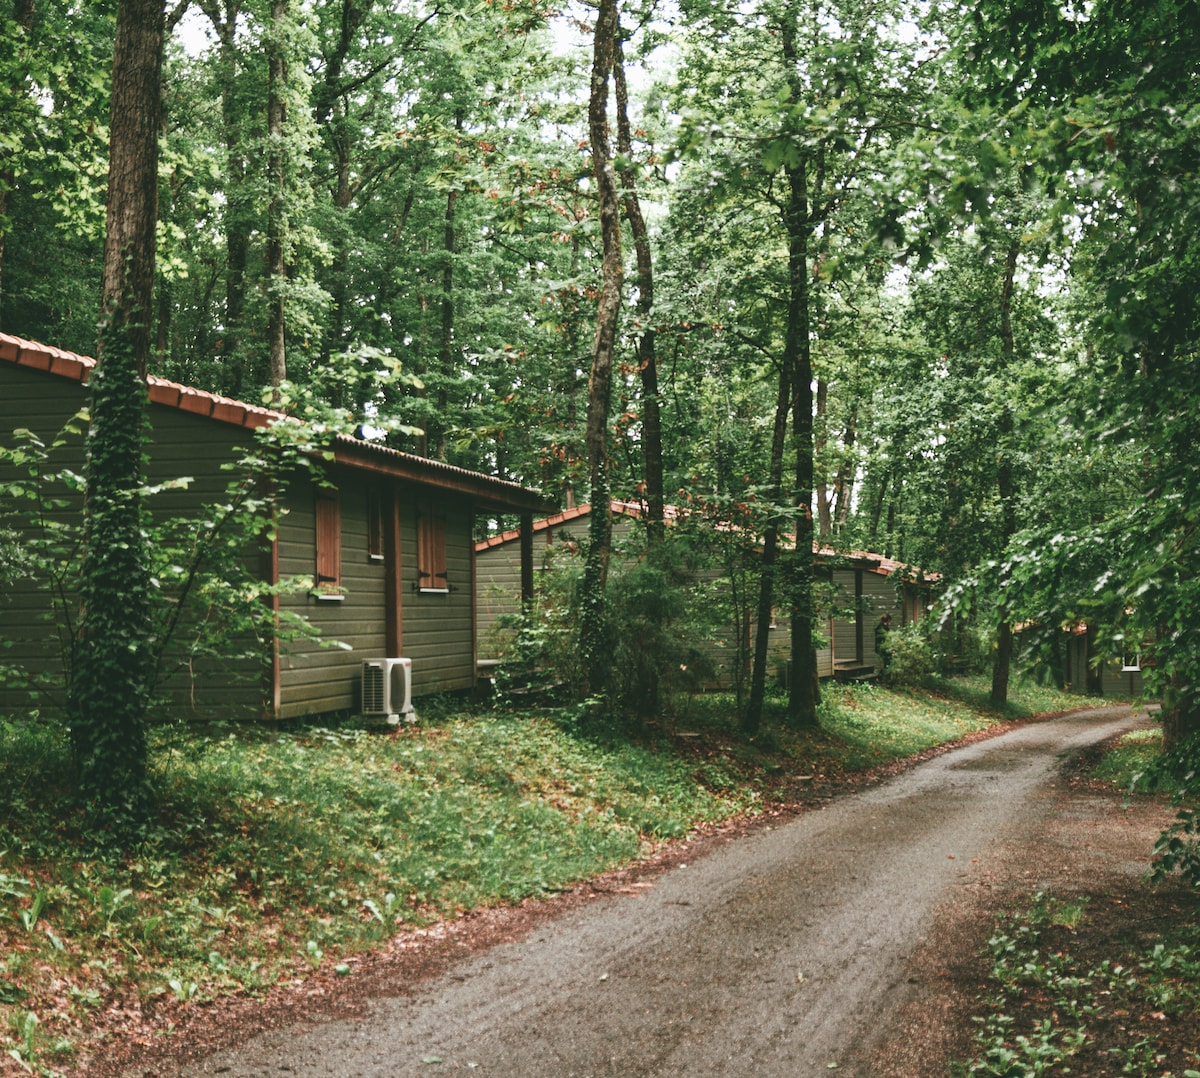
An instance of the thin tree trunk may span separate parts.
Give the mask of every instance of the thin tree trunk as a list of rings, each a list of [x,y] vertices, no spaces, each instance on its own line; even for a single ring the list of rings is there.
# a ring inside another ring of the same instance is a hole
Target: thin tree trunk
[[[629,163],[619,173],[623,189],[624,210],[636,251],[638,299],[636,307],[640,333],[638,340],[639,371],[643,397],[642,440],[648,535],[653,543],[665,536],[665,505],[661,417],[658,382],[655,328],[653,322],[654,283],[652,255],[648,232],[636,188],[636,172],[632,166],[633,154],[631,131],[628,115],[628,91],[624,68],[621,40],[619,36],[615,46],[614,80],[617,109],[617,150],[619,158]]]
[[[1016,532],[1015,488],[1012,464],[1012,439],[1014,424],[1011,408],[1005,402],[1002,407],[999,425],[1000,461],[997,483],[1002,515],[1002,535],[1006,544]],[[991,703],[998,708],[1006,705],[1012,655],[1012,632],[1007,598],[1001,594],[1000,624],[993,664],[991,692]],[[1015,349],[1011,315],[1013,290],[1019,249],[1019,244],[1015,239],[1009,246],[1006,258],[1001,298],[1001,345],[1005,370],[1011,370]]]
[[[827,541],[832,534],[832,520],[830,491],[823,472],[816,480],[816,491],[818,511],[818,536],[821,541]],[[827,447],[827,411],[828,385],[825,379],[818,379],[816,405],[818,425],[815,438],[815,450],[818,455],[822,455]]]
[[[284,30],[288,15],[289,0],[272,0],[269,52],[268,123],[268,152],[267,171],[269,191],[267,238],[268,364],[269,385],[278,388],[287,378],[286,351],[285,168],[283,142],[285,135],[286,113],[284,94],[287,74]]]
[[[252,373],[245,370],[245,359],[241,350],[241,339],[245,284],[248,259],[247,227],[241,213],[246,195],[246,164],[241,147],[241,117],[236,96],[238,57],[235,41],[240,13],[240,0],[200,0],[199,5],[209,20],[217,37],[220,64],[222,125],[225,144],[226,202],[224,208],[224,232],[226,253],[224,326],[219,348],[226,365],[226,386],[235,397],[247,393],[255,379]]]
[[[853,460],[853,450],[856,442],[858,410],[856,399],[851,404],[845,435],[843,439],[844,457],[836,475],[834,487],[834,517],[836,530],[840,533],[844,531],[848,521],[854,479],[856,470]]]
[[[72,651],[67,711],[80,788],[84,796],[136,817],[143,812],[147,798],[146,707],[151,674],[150,586],[141,489],[147,401],[146,376],[150,353],[154,271],[161,66],[165,17],[163,0],[120,0],[114,44],[107,205],[97,370],[90,382],[91,424],[87,449],[87,493],[84,510],[85,548],[80,578],[80,620]]]
[[[771,613],[774,602],[775,579],[780,529],[777,513],[782,499],[782,477],[787,434],[787,421],[791,398],[791,372],[781,367],[774,418],[771,454],[768,472],[767,494],[772,510],[764,530],[758,598],[755,614],[756,630],[750,689],[746,709],[742,717],[742,729],[749,734],[754,735],[760,729],[765,696],[766,670],[768,659]]]
[[[792,383],[793,448],[795,455],[795,544],[789,567],[788,599],[790,610],[792,676],[789,689],[788,715],[793,724],[803,726],[815,725],[819,693],[814,642],[813,551],[814,526],[812,506],[814,472],[812,368],[810,334],[808,247],[810,232],[815,223],[810,213],[807,161],[802,152],[798,164],[785,166],[788,182],[788,200],[785,215],[789,254],[789,299],[785,340],[784,370],[790,371]],[[798,83],[796,21],[790,10],[785,13],[781,37],[794,100],[801,101],[804,90]]]
[[[607,614],[606,591],[612,532],[610,500],[608,425],[613,363],[623,278],[619,217],[620,201],[612,166],[608,127],[608,81],[614,65],[618,23],[617,0],[600,0],[595,27],[588,116],[593,172],[596,179],[603,249],[602,278],[589,384],[586,438],[590,475],[592,508],[581,600],[580,642],[588,694],[602,694],[607,688],[610,653],[607,644]]]
[[[2,225],[8,213],[9,196],[16,180],[16,173],[11,161],[12,151],[0,152],[0,313],[3,305],[3,273],[6,243],[7,229]],[[32,28],[35,11],[35,0],[15,0],[13,7],[12,22],[27,32]],[[14,99],[27,93],[28,89],[21,80],[14,79],[8,88],[8,92]],[[0,327],[4,324],[0,319]]]
[[[441,317],[438,357],[439,365],[435,419],[426,435],[436,457],[444,461],[446,454],[446,439],[444,419],[448,406],[447,384],[451,376],[454,340],[455,310],[454,277],[456,246],[456,217],[458,193],[453,187],[447,192],[444,218]],[[455,129],[460,136],[465,126],[465,114],[460,108],[455,114]]]

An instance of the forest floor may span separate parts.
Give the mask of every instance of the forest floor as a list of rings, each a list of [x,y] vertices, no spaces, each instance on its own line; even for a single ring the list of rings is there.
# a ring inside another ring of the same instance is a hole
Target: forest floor
[[[1158,940],[1173,940],[1194,930],[1195,895],[1176,880],[1150,888],[1142,878],[1153,842],[1171,811],[1161,798],[1139,798],[1123,810],[1120,792],[1089,777],[1104,748],[1095,746],[1065,762],[1059,780],[1047,789],[1038,832],[1003,847],[1003,856],[974,871],[970,886],[956,886],[936,913],[936,927],[908,959],[907,992],[886,1014],[857,1056],[840,1061],[840,1073],[875,1078],[932,1078],[950,1073],[951,1064],[987,1052],[973,1017],[997,1010],[979,1002],[990,993],[987,941],[998,934],[997,913],[1026,909],[1035,894],[1061,908],[1077,901],[1086,911],[1069,924],[1038,923],[1042,951],[1085,972],[1122,964],[1136,969]],[[784,803],[755,818],[740,818],[664,846],[638,864],[587,881],[555,897],[486,910],[396,938],[386,950],[353,959],[353,978],[320,975],[257,1000],[227,1000],[199,1009],[171,1037],[141,1044],[126,1042],[93,1059],[79,1074],[161,1076],[189,1073],[229,1073],[228,1064],[192,1071],[196,1061],[267,1031],[364,1020],[372,999],[406,995],[499,946],[530,937],[592,903],[617,895],[643,895],[682,864],[694,865],[738,840],[772,829],[862,791],[947,750],[943,747],[868,774],[797,782]],[[1167,970],[1150,1002],[1118,1000],[1090,1024],[1086,1041],[1075,1048],[1071,1073],[1096,1076],[1134,1074],[1183,1077],[1198,1065],[1194,987],[1179,983]],[[1056,1035],[1069,1026],[1061,994],[1033,985],[1021,998],[1004,1001],[1012,1015],[1010,1046],[1023,1036],[1027,1053],[1046,1047],[1033,1033],[1048,1019]],[[1034,1070],[1001,1069],[1002,1044],[992,1046],[993,1062],[981,1057],[969,1073],[1020,1075]],[[1021,724],[1010,724],[965,738],[976,742]],[[1097,988],[1112,1001],[1113,986]]]

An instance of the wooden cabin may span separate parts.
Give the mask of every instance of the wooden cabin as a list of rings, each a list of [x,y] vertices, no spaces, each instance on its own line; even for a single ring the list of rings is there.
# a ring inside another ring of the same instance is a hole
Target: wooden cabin
[[[885,612],[891,615],[893,629],[920,619],[931,606],[934,578],[888,558],[864,552],[842,552],[814,545],[815,577],[827,598],[822,607],[818,629],[827,642],[817,652],[818,673],[821,678],[873,677],[882,664],[875,650],[875,627]],[[475,543],[479,653],[486,661],[499,662],[504,645],[503,618],[520,612],[520,534],[514,529]],[[584,505],[532,522],[534,576],[572,556],[587,539],[591,506]],[[712,687],[726,688],[737,656],[752,655],[756,628],[748,611],[713,623],[696,644],[715,672]],[[790,628],[782,610],[773,621],[768,651],[777,674],[785,678],[790,648]],[[612,500],[614,546],[618,548],[639,524],[643,511],[640,503]],[[721,571],[707,568],[693,574],[696,588],[720,587]],[[680,510],[668,506],[667,523],[680,520]]]
[[[1101,695],[1134,699],[1142,696],[1145,690],[1143,667],[1153,659],[1148,653],[1131,652],[1118,656],[1098,655],[1094,642],[1095,633],[1089,634],[1089,625],[1081,623],[1064,630],[1066,640],[1064,681],[1070,690],[1085,694],[1097,692]]]
[[[540,495],[519,485],[347,436],[332,437],[319,463],[319,478],[301,468],[282,485],[274,535],[249,556],[261,562],[261,577],[273,584],[295,581],[275,598],[279,611],[298,614],[319,631],[318,640],[288,639],[269,641],[263,659],[190,660],[166,685],[168,706],[189,716],[286,718],[363,709],[364,661],[408,659],[393,670],[404,675],[412,696],[473,688],[477,671],[474,529],[476,515],[517,514],[528,523],[546,507]],[[185,516],[224,493],[229,474],[221,466],[238,458],[261,427],[289,420],[279,413],[151,377],[148,381],[149,414],[148,482],[191,477],[188,489],[169,490],[153,498],[154,514]],[[13,430],[30,429],[47,444],[87,403],[87,381],[95,360],[0,333],[0,440],[11,445]],[[52,674],[63,666],[59,627],[45,617],[52,605],[32,580],[13,579],[0,597],[0,663],[27,674]],[[0,713],[62,707],[52,691],[34,699],[20,677],[0,678]],[[54,452],[54,464],[83,471],[83,438],[73,438]],[[79,515],[79,503],[65,511]]]

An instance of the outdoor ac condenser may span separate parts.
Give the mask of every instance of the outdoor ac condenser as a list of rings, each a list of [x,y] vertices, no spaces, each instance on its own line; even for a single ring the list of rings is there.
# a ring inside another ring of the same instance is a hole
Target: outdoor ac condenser
[[[395,724],[404,721],[410,721],[414,716],[414,710],[411,700],[411,658],[384,658],[364,661],[362,665],[362,711],[366,716],[386,718],[387,722]]]

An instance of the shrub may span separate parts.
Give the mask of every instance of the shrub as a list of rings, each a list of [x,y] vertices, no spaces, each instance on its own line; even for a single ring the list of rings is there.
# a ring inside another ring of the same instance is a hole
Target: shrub
[[[924,627],[928,619],[887,632],[884,642],[889,656],[885,677],[891,684],[918,685],[935,672],[937,665],[934,649]]]

